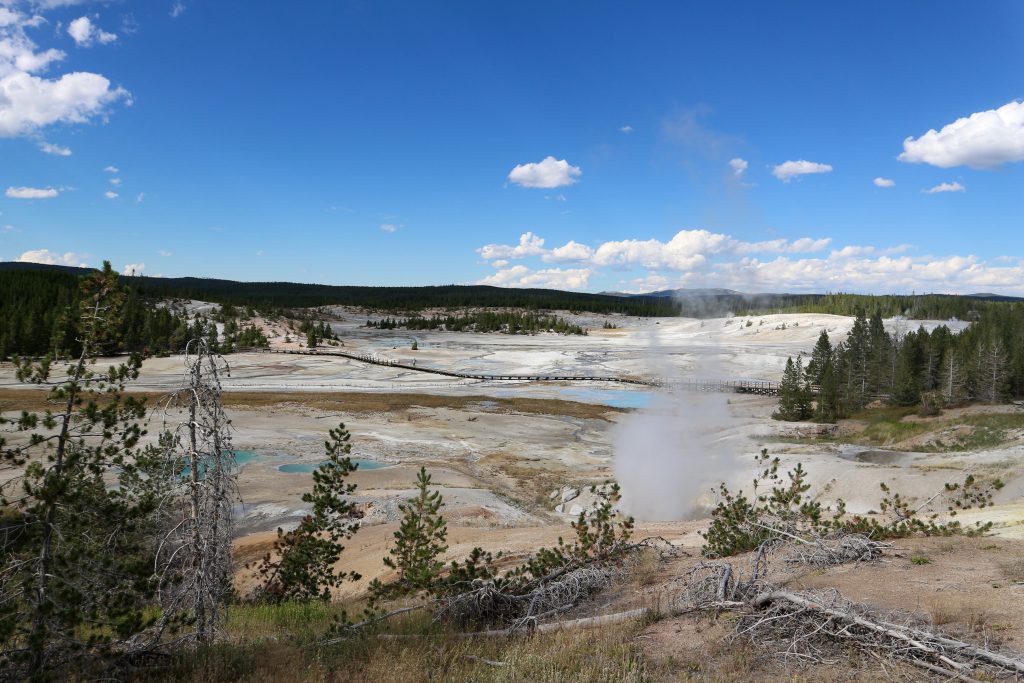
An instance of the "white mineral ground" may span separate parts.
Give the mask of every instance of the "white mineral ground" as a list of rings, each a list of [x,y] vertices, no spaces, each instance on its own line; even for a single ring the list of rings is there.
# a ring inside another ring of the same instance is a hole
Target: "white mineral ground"
[[[335,358],[246,353],[228,356],[232,375],[224,380],[224,391],[290,394],[248,407],[229,404],[235,447],[258,454],[240,467],[241,508],[239,558],[251,559],[268,549],[277,527],[293,525],[306,509],[300,498],[312,483],[309,472],[282,473],[281,464],[319,462],[328,429],[343,421],[351,432],[354,457],[387,467],[357,471],[352,477],[366,511],[363,527],[348,544],[343,561],[366,579],[344,590],[357,592],[381,571],[401,500],[410,495],[417,468],[426,466],[443,493],[450,532],[450,558],[464,556],[472,546],[521,554],[567,534],[572,505],[587,502],[586,492],[556,512],[553,491],[599,483],[617,474],[623,484],[626,506],[646,519],[638,524],[638,535],[661,535],[696,547],[713,486],[720,480],[739,487],[752,481],[755,456],[763,446],[782,459],[784,470],[801,461],[826,502],[842,497],[854,513],[878,508],[880,481],[921,502],[970,471],[1001,476],[1008,485],[996,495],[994,508],[962,514],[962,521],[994,520],[996,534],[1024,538],[1024,408],[1002,407],[1021,414],[1021,425],[1010,444],[984,452],[880,454],[864,447],[778,443],[777,436],[794,426],[770,420],[776,399],[737,395],[664,397],[659,390],[614,383],[536,383],[463,380]],[[591,329],[589,336],[479,334],[365,329],[366,313],[338,307],[333,327],[348,350],[421,365],[476,373],[607,375],[670,379],[705,378],[778,380],[787,356],[808,355],[823,328],[835,343],[845,338],[853,319],[813,313],[699,320],[560,314]],[[134,388],[156,393],[178,386],[183,370],[182,357],[148,359]],[[358,396],[399,393],[432,398],[420,407],[415,396],[388,410],[361,403]],[[891,320],[889,329],[902,331],[957,322]],[[0,365],[0,389],[18,387],[9,364]],[[284,343],[284,328],[268,326],[274,348],[299,347]],[[500,399],[555,399],[525,408]],[[150,425],[151,438],[158,430],[159,420]],[[607,319],[619,329],[601,329]]]

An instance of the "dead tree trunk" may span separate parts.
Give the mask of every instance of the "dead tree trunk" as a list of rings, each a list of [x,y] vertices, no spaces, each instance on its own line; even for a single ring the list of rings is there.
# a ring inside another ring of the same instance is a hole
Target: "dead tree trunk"
[[[170,395],[164,403],[165,427],[172,437],[168,440],[169,460],[177,480],[170,508],[172,526],[165,536],[157,554],[158,574],[161,578],[165,624],[186,617],[194,628],[185,638],[198,643],[211,642],[216,638],[223,620],[223,604],[231,589],[231,553],[233,505],[238,500],[234,453],[231,448],[230,424],[222,407],[220,375],[230,373],[224,358],[211,352],[202,339],[189,342],[186,351],[187,372],[181,388]],[[177,424],[169,425],[177,417]]]

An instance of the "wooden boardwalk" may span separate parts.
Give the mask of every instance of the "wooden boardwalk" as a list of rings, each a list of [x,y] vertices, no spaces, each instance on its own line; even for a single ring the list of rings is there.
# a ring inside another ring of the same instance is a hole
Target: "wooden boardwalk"
[[[666,387],[683,391],[750,394],[768,396],[778,396],[778,382],[763,380],[731,379],[699,379],[665,380],[618,376],[543,374],[518,375],[514,374],[489,374],[460,372],[409,364],[372,355],[333,350],[315,351],[291,350],[264,350],[260,352],[295,355],[339,357],[370,364],[456,378],[486,381],[577,382],[605,382],[657,387]]]

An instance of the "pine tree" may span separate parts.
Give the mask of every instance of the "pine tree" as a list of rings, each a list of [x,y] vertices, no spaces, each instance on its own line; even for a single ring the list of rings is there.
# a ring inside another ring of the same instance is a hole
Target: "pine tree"
[[[846,370],[845,385],[845,397],[851,410],[860,410],[866,405],[869,394],[869,374],[868,370],[870,354],[870,342],[868,332],[868,325],[863,309],[857,309],[856,317],[845,345],[846,352],[844,365]]]
[[[312,504],[312,513],[304,518],[294,530],[287,532],[279,529],[273,553],[267,553],[256,570],[262,582],[252,596],[256,600],[275,602],[289,600],[330,600],[330,591],[346,580],[356,581],[362,577],[356,572],[337,571],[336,566],[344,549],[342,541],[351,538],[359,528],[359,513],[355,503],[346,498],[356,490],[356,484],[346,482],[348,477],[359,466],[351,460],[350,435],[342,423],[330,432],[330,439],[325,442],[326,461],[313,473],[314,485],[311,492],[304,494],[301,500]]]
[[[806,368],[806,376],[809,383],[816,386],[821,384],[822,380],[822,376],[826,365],[831,363],[833,350],[826,330],[822,329]]]
[[[835,422],[841,415],[837,380],[833,368],[833,361],[829,358],[825,358],[818,385],[819,389],[815,409],[815,419],[821,422]]]
[[[779,388],[779,408],[773,416],[777,419],[788,421],[798,421],[807,419],[812,415],[810,392],[803,378],[802,358],[798,357],[795,364],[792,357],[788,358]]]
[[[393,583],[385,584],[376,579],[371,585],[371,594],[378,598],[389,596],[406,595],[433,588],[445,564],[438,559],[446,550],[447,525],[440,511],[444,504],[440,492],[429,490],[433,479],[422,466],[417,476],[417,495],[398,506],[403,515],[400,527],[394,534],[395,543],[389,554],[383,561],[386,566],[398,572],[398,577]]]
[[[42,679],[64,677],[75,658],[86,654],[98,659],[127,647],[131,638],[152,624],[145,605],[152,595],[152,545],[157,503],[139,470],[146,456],[137,446],[144,433],[138,423],[145,415],[144,402],[123,393],[127,383],[137,378],[142,361],[137,354],[101,373],[91,370],[97,358],[116,349],[125,294],[108,262],[102,270],[82,280],[77,342],[80,349],[77,360],[67,359],[67,379],[52,381],[52,356],[35,363],[20,361],[16,372],[20,381],[54,385],[48,397],[56,409],[43,414],[23,413],[14,426],[20,431],[42,430],[12,448],[0,440],[3,470],[23,469],[21,477],[6,477],[0,489],[0,508],[5,509],[0,553],[0,670],[14,678]]]

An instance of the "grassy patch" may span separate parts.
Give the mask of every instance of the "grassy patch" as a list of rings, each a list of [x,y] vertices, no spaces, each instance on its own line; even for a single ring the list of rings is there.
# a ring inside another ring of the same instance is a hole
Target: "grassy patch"
[[[634,639],[643,627],[641,622],[523,637],[468,639],[430,625],[426,614],[395,622],[390,630],[419,637],[402,640],[384,640],[371,637],[355,638],[330,646],[318,646],[316,629],[295,621],[304,615],[293,606],[284,605],[276,607],[235,607],[229,619],[227,642],[176,657],[162,669],[135,672],[134,681],[220,681],[269,682],[330,681],[414,683],[421,681],[478,681],[499,683],[517,681],[620,681],[640,683],[652,680]],[[328,625],[330,608],[323,605],[309,615],[318,628]]]
[[[862,425],[860,430],[844,430],[829,436],[787,439],[799,443],[839,443],[924,452],[960,452],[993,449],[1005,445],[1024,429],[1024,413],[981,413],[965,415],[953,418],[937,418],[928,420],[906,419],[917,414],[915,408],[890,406],[865,410],[850,417],[849,421]],[[906,440],[932,435],[929,440],[921,440],[911,445],[902,445]]]

